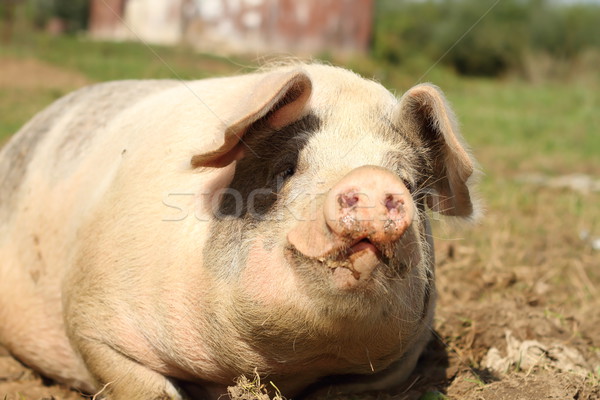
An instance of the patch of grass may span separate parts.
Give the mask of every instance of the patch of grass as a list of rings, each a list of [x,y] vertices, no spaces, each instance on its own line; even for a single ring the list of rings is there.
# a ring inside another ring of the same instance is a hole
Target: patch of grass
[[[0,146],[11,135],[16,132],[26,121],[53,101],[65,94],[64,92],[54,89],[39,89],[17,88],[0,88]]]
[[[442,393],[438,391],[430,391],[432,392],[428,392],[421,396],[418,400],[448,400],[449,398]]]
[[[184,46],[178,47],[168,47],[153,45],[146,45],[135,42],[107,42],[90,40],[84,36],[54,36],[27,32],[15,36],[10,44],[1,48],[0,56],[9,56],[25,58],[35,58],[82,73],[92,80],[99,81],[127,79],[199,79],[220,74],[228,74],[245,71],[251,69],[240,59],[222,57],[210,54],[199,54]]]
[[[467,317],[458,316],[458,318],[462,323],[464,327],[471,327],[473,324],[473,320]]]
[[[597,171],[597,157],[600,152],[600,137],[597,133],[600,123],[600,115],[597,111],[600,106],[600,95],[596,94],[599,87],[593,83],[591,87],[586,83],[555,83],[539,86],[516,81],[464,80],[459,87],[451,87],[447,94],[460,118],[464,133],[480,158],[485,159],[484,170],[489,173],[504,172],[539,171],[555,174],[580,171],[585,172]]]
[[[561,326],[565,324],[566,317],[562,314],[562,313],[551,310],[547,308],[544,310],[544,314],[546,318],[553,319],[559,322]]]
[[[477,386],[481,387],[485,386],[485,382],[478,377],[474,377],[476,378],[464,378],[465,381],[476,384]]]
[[[72,73],[85,76],[89,82],[127,79],[199,79],[211,76],[230,74],[251,71],[253,64],[242,60],[227,58],[209,54],[198,54],[186,47],[174,47],[148,46],[132,42],[109,42],[93,41],[84,37],[66,36],[53,36],[25,31],[13,36],[13,41],[0,47],[0,59],[37,60]],[[14,133],[30,118],[54,100],[71,91],[76,87],[50,87],[46,85],[24,88],[17,84],[13,86],[0,86],[0,146],[8,136]],[[40,80],[53,78],[41,76]]]

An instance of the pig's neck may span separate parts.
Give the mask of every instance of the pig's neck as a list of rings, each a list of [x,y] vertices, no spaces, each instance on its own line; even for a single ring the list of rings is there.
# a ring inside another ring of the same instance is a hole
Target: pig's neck
[[[235,370],[237,374],[251,375],[256,367],[261,374],[267,374],[277,383],[303,386],[306,382],[296,382],[294,376],[302,375],[304,380],[335,374],[366,373],[382,370],[399,357],[422,332],[423,322],[421,316],[415,316],[414,310],[421,310],[423,295],[413,296],[412,300],[405,297],[388,298],[376,308],[371,302],[357,296],[339,297],[336,301],[354,303],[341,307],[330,307],[320,299],[311,298],[309,294],[298,289],[298,283],[281,271],[269,271],[268,277],[254,270],[245,272],[242,276],[243,283],[229,293],[229,303],[223,309],[210,314],[220,316],[208,327],[213,331],[207,337],[220,337],[221,341],[211,343],[211,350],[223,370]],[[424,290],[423,279],[414,268],[411,276],[398,283],[395,293],[405,293],[409,290]]]

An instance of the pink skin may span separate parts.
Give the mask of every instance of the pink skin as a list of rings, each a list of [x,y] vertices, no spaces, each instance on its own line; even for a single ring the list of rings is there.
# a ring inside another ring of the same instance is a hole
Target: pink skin
[[[415,207],[410,193],[400,178],[389,170],[374,166],[362,166],[351,171],[329,190],[325,198],[322,212],[318,212],[313,220],[301,221],[287,234],[288,241],[298,251],[306,257],[319,260],[344,252],[345,257],[350,263],[343,268],[335,268],[333,276],[335,285],[341,288],[352,288],[360,281],[367,279],[377,265],[381,262],[382,248],[399,240],[412,223]]]
[[[272,250],[267,250],[263,240],[260,237],[251,247],[249,252],[248,259],[253,261],[247,263],[247,267],[243,269],[241,282],[244,282],[244,290],[251,295],[255,300],[259,300],[263,305],[271,305],[279,303],[289,297],[290,293],[296,293],[298,285],[296,277],[286,265],[285,259],[283,255],[280,251]]]

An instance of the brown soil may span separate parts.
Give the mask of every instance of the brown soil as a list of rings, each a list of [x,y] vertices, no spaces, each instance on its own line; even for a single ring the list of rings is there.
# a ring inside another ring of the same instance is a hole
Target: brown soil
[[[31,89],[72,88],[82,86],[91,82],[86,77],[73,71],[69,71],[34,59],[18,59],[2,57],[0,60],[0,89],[9,88]]]
[[[537,277],[517,268],[512,270],[482,277],[475,267],[468,271],[453,267],[446,259],[438,268],[440,299],[438,307],[435,336],[421,360],[415,372],[403,386],[384,394],[367,394],[357,398],[430,399],[444,399],[435,392],[445,393],[450,399],[477,400],[566,399],[589,400],[600,398],[597,369],[600,364],[600,322],[599,303],[597,299],[584,308],[566,310],[560,315],[549,310],[535,294],[515,288],[528,281],[533,282]],[[548,345],[557,343],[576,350],[584,357],[589,372],[585,374],[564,370],[550,359],[540,359],[538,363],[525,369],[513,363],[505,374],[486,369],[482,362],[491,347],[495,347],[506,356],[506,331],[520,340],[535,340]],[[72,400],[86,398],[77,393],[40,377],[16,361],[5,352],[0,351],[0,394],[6,395],[6,400],[37,399]],[[485,301],[479,300],[481,294],[488,290],[505,292],[502,298]],[[437,246],[451,253],[451,246]]]

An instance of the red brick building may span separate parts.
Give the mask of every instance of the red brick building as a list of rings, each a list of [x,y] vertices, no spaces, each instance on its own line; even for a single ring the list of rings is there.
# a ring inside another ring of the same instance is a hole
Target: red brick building
[[[273,51],[296,52],[318,52],[323,51],[346,52],[362,52],[367,50],[371,34],[374,0],[160,0],[91,0],[90,33],[93,37],[108,39],[135,39],[155,43],[172,44],[185,41],[200,49],[207,50],[222,50],[238,52]]]

